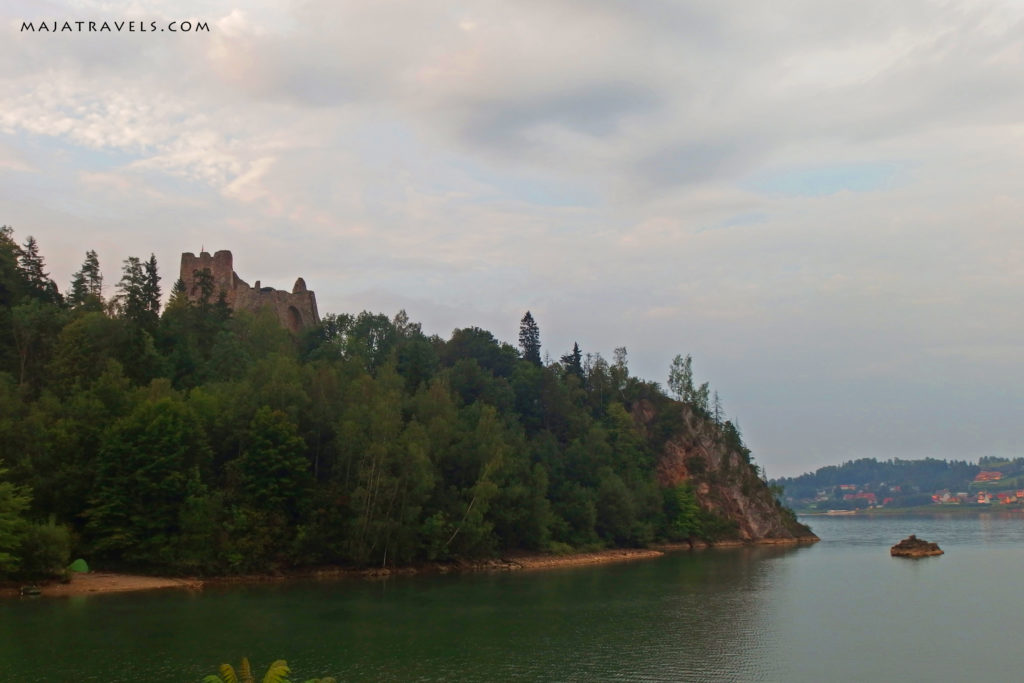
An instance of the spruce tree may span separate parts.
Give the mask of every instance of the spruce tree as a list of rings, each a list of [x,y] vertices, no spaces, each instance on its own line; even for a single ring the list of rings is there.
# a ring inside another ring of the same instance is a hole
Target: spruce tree
[[[539,329],[530,311],[527,311],[521,321],[519,336],[519,343],[521,350],[523,359],[540,366],[541,362]]]
[[[13,238],[13,229],[9,226],[3,224],[0,228],[0,310],[13,306],[23,293],[25,288],[23,279],[18,264],[19,247]]]
[[[18,268],[28,288],[29,297],[52,303],[60,303],[60,296],[56,285],[45,270],[44,258],[40,255],[37,242],[33,236],[29,236],[20,251],[18,258]]]
[[[150,259],[144,264],[144,274],[145,278],[142,289],[145,309],[148,324],[155,328],[159,317],[161,289],[159,285],[160,277],[157,270],[157,262],[154,254],[151,253]]]
[[[716,424],[721,425],[724,417],[724,411],[717,390],[713,392],[712,405],[711,403],[712,417]]]
[[[68,299],[68,303],[75,308],[83,307],[98,310],[102,310],[103,301],[102,294],[103,279],[100,269],[97,253],[93,250],[88,250],[85,259],[79,271],[74,274]]]
[[[562,356],[560,360],[565,368],[566,372],[577,376],[582,380],[584,376],[582,361],[582,354],[577,342],[575,342],[571,352]]]
[[[179,277],[175,282],[172,288],[168,303],[168,308],[187,308],[189,304],[186,287],[184,281]]]
[[[133,321],[144,327],[148,308],[146,297],[146,277],[141,260],[137,257],[128,257],[123,264],[122,277],[117,286],[118,293],[116,299],[118,311],[123,318]]]

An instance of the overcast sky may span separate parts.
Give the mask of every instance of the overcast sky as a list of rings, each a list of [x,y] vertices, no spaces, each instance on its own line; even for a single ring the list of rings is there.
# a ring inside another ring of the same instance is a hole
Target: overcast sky
[[[12,225],[19,242],[34,234],[62,290],[90,248],[98,251],[111,293],[124,257],[156,255],[169,290],[182,251],[231,249],[240,278],[288,289],[301,274],[324,312],[407,312],[431,334],[477,324],[514,343],[523,312],[531,310],[540,327],[543,349],[556,359],[578,341],[585,353],[627,347],[632,374],[664,383],[673,355],[691,353],[697,380],[711,382],[769,476],[789,475],[854,458],[1024,456],[1024,229],[1024,2],[881,0],[678,1],[658,0],[347,1],[191,0],[140,2],[8,0],[0,5],[0,223]],[[22,21],[142,21],[148,32],[26,32]],[[174,33],[158,29],[183,20],[208,22],[210,32]]]

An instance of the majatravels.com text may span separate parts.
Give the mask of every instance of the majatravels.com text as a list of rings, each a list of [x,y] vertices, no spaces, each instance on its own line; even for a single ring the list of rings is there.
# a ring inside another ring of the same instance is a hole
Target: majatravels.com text
[[[85,32],[93,33],[98,32],[122,33],[189,32],[210,32],[209,23],[204,21],[171,21],[167,22],[118,20],[110,21],[74,20],[76,21],[41,21],[35,22],[23,21],[21,25],[21,32],[55,33],[74,32],[78,33]]]

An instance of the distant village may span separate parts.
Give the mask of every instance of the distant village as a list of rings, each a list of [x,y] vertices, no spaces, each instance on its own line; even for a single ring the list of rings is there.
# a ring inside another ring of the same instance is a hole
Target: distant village
[[[815,473],[788,480],[773,482],[782,489],[785,502],[796,509],[819,513],[852,514],[858,510],[931,506],[1013,506],[1024,508],[1024,462],[1020,459],[1009,460],[983,459],[981,466],[940,461],[898,461],[880,462],[873,460],[856,461],[837,467],[822,468]]]
[[[951,492],[948,488],[931,493],[931,503],[938,505],[960,505],[972,503],[980,505],[1007,505],[1024,503],[1024,488],[1010,490],[998,491],[980,490],[976,492],[968,491]],[[860,507],[871,508],[891,506],[898,501],[897,497],[892,495],[879,499],[878,494],[854,484],[839,484],[838,487],[842,501],[854,504],[854,509]],[[1002,478],[1002,473],[995,471],[981,471],[971,484],[982,484],[990,482],[999,482]],[[815,503],[827,503],[834,500],[836,492],[822,489],[814,500]],[[887,487],[890,493],[897,494],[902,493],[902,487],[898,485]],[[896,507],[906,507],[905,503]],[[859,501],[863,505],[856,505]]]

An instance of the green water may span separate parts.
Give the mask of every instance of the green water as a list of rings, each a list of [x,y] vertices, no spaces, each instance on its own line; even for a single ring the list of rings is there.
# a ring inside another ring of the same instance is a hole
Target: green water
[[[0,602],[0,665],[6,681],[198,681],[223,661],[237,662],[245,654],[263,669],[273,658],[286,658],[296,669],[292,681],[329,674],[344,680],[514,680],[781,681],[1018,678],[1024,617],[1024,519],[1017,517],[977,519],[863,519],[847,517],[809,520],[823,541],[811,547],[788,549],[759,548],[671,554],[657,560],[539,572],[340,581],[234,587],[194,593],[171,591],[61,599],[14,599]],[[940,542],[947,555],[918,561],[889,558],[888,547],[909,533]]]

